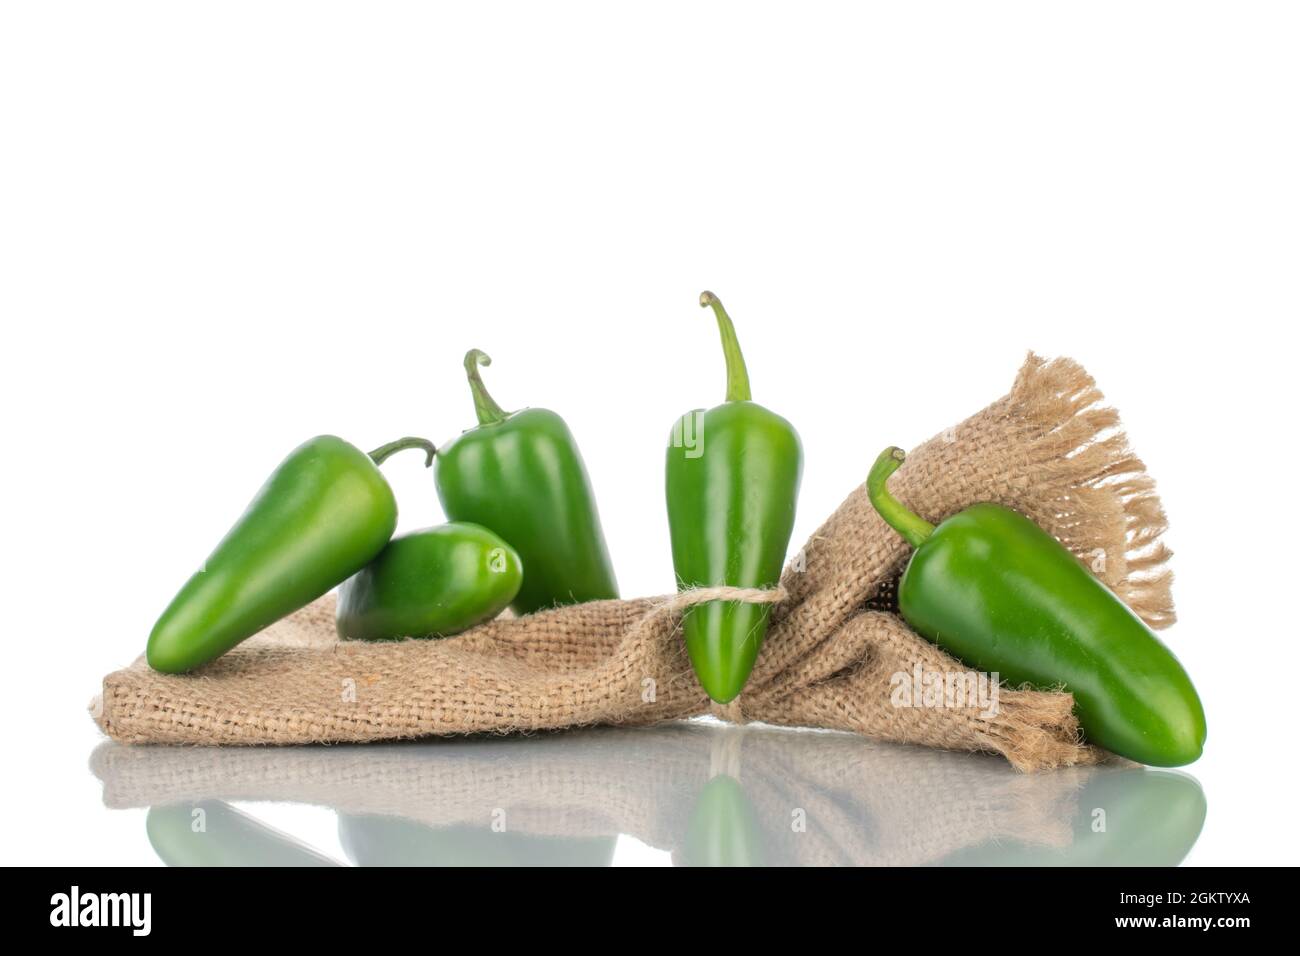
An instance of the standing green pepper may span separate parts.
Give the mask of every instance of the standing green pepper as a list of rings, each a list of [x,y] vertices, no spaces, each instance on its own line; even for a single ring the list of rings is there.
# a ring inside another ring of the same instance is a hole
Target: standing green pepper
[[[364,567],[387,544],[397,525],[397,506],[393,493],[377,466],[396,451],[417,446],[427,452],[426,468],[434,455],[434,445],[422,439],[407,438],[386,445],[368,455],[339,438],[327,435],[311,439],[293,451],[269,478],[245,512],[197,573],[190,578],[156,622],[146,647],[149,665],[165,673],[182,673],[213,660],[272,623],[310,603]]]
[[[802,451],[798,434],[787,420],[752,401],[748,374],[733,325],[717,296],[704,291],[700,306],[713,308],[719,326],[727,371],[726,402],[709,410],[690,411],[675,424],[667,451],[666,492],[674,564],[680,589],[719,586],[768,589],[777,586],[793,526],[802,465]],[[735,601],[715,601],[688,608],[683,617],[684,638],[692,664],[704,690],[718,703],[728,703],[743,690],[767,630],[770,605]]]
[[[886,481],[904,461],[903,450],[890,447],[877,458],[867,482],[870,500],[880,515],[916,549],[897,588],[900,611],[912,628],[976,669],[998,672],[1010,685],[1065,686],[1075,697],[1075,711],[1088,740],[1114,753],[1152,766],[1175,766],[1190,763],[1201,755],[1207,727],[1200,699],[1182,665],[1143,622],[1059,542],[1017,511],[992,503],[975,504],[934,526],[906,508],[886,489]]]
[[[618,589],[600,523],[593,491],[574,437],[559,414],[535,407],[506,414],[487,392],[477,367],[492,363],[488,355],[476,349],[468,352],[464,362],[479,422],[439,450],[434,478],[444,511],[450,520],[481,525],[497,533],[517,551],[523,566],[523,582],[511,607],[520,615],[555,606],[618,597]]]
[[[515,598],[522,580],[521,562],[515,551],[493,532],[474,524],[454,522],[394,537],[373,561],[341,585],[337,607],[337,631],[341,639],[385,640],[451,636],[498,615]]]

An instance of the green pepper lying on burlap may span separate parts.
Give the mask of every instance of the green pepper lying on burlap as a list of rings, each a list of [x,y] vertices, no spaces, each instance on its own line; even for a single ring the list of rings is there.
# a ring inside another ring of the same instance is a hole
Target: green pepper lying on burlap
[[[1154,766],[1179,766],[1199,759],[1206,735],[1206,722],[1199,697],[1179,661],[1139,617],[1054,538],[1015,510],[993,503],[973,504],[934,526],[903,506],[887,489],[886,482],[905,460],[903,449],[888,448],[879,456],[868,477],[868,492],[875,509],[915,550],[898,585],[898,605],[905,620],[917,631],[974,668],[997,673],[1014,686],[1025,684],[1046,688],[1062,685],[1074,695],[1077,716],[1089,740],[1121,756]]]
[[[366,565],[388,543],[397,525],[397,506],[393,492],[377,466],[396,451],[417,447],[426,452],[426,466],[432,463],[435,447],[424,439],[406,438],[384,446],[367,455],[338,437],[315,437],[294,450],[269,478],[240,519],[171,602],[153,628],[147,644],[147,662],[159,672],[183,673],[213,660],[262,629],[320,597]]]
[[[517,595],[523,575],[518,553],[491,531],[475,524],[454,522],[395,537],[372,562],[342,585],[338,597],[337,628],[341,639],[386,640],[453,635],[499,615]]]

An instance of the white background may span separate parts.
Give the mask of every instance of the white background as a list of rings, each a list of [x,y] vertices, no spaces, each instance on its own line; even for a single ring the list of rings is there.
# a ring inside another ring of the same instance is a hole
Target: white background
[[[367,448],[408,433],[443,441],[474,422],[460,361],[470,346],[494,356],[484,378],[504,407],[547,406],[565,415],[583,447],[625,595],[665,592],[673,582],[662,496],[662,445],[678,413],[722,400],[724,372],[711,315],[695,304],[702,288],[719,292],[737,322],[757,399],[795,422],[806,445],[805,477],[793,548],[840,502],[884,444],[913,445],[1004,393],[1027,350],[1077,357],[1097,378],[1157,481],[1171,519],[1180,621],[1167,637],[1200,686],[1211,729],[1205,757],[1195,766],[1210,812],[1190,863],[1295,862],[1296,619],[1294,389],[1300,243],[1300,10],[1288,3],[561,3],[411,4],[259,3],[9,3],[0,12],[0,321],[3,325],[5,662],[4,862],[155,863],[135,814],[105,811],[85,761],[100,737],[83,710],[103,675],[140,653],[153,619],[285,453],[308,436],[331,431]],[[412,454],[387,465],[408,529],[441,521],[429,475]],[[280,808],[278,823],[312,837],[316,812]],[[651,859],[634,846],[619,861]]]

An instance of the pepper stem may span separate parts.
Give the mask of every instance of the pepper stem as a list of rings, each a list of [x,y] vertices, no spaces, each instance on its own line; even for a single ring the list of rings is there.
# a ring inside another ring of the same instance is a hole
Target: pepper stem
[[[727,382],[726,401],[751,401],[750,384],[744,357],[732,322],[721,302],[713,293],[706,291],[700,294],[700,307],[712,307],[717,318],[727,370]]]
[[[497,424],[507,419],[507,414],[495,401],[487,391],[479,373],[479,366],[489,366],[492,358],[479,349],[471,349],[465,356],[464,365],[472,394],[479,423],[483,425]]]
[[[433,443],[425,439],[413,437],[407,437],[386,444],[369,453],[369,456],[376,465],[380,465],[388,458],[395,453],[410,448],[422,448],[426,453],[425,467],[431,467],[436,452],[436,448]]]
[[[869,499],[881,517],[913,547],[918,547],[934,532],[934,526],[907,508],[890,493],[886,486],[887,480],[902,464],[907,454],[900,448],[891,446],[881,453],[871,468],[866,483]]]

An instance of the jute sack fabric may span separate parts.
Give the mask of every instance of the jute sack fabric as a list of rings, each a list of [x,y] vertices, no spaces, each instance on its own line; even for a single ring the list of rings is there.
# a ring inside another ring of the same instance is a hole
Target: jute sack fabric
[[[125,743],[276,744],[371,741],[481,732],[516,732],[600,724],[645,724],[712,713],[729,720],[846,730],[874,738],[950,749],[993,751],[1025,771],[1098,762],[1105,755],[1081,743],[1070,694],[1000,688],[995,713],[981,700],[900,705],[895,689],[908,676],[961,675],[965,667],[910,631],[893,609],[893,589],[910,549],[875,513],[860,485],[816,532],[786,569],[767,638],[745,692],[727,708],[713,708],[691,671],[680,636],[680,607],[669,598],[595,602],[491,622],[448,640],[372,644],[336,641],[333,596],[323,598],[190,676],[153,673],[142,660],[107,677],[92,711],[106,734]],[[934,523],[980,500],[998,502],[1026,514],[1078,555],[1148,624],[1159,629],[1173,622],[1164,515],[1152,483],[1090,376],[1075,361],[1029,356],[1008,395],[915,449],[890,484],[900,499]]]

